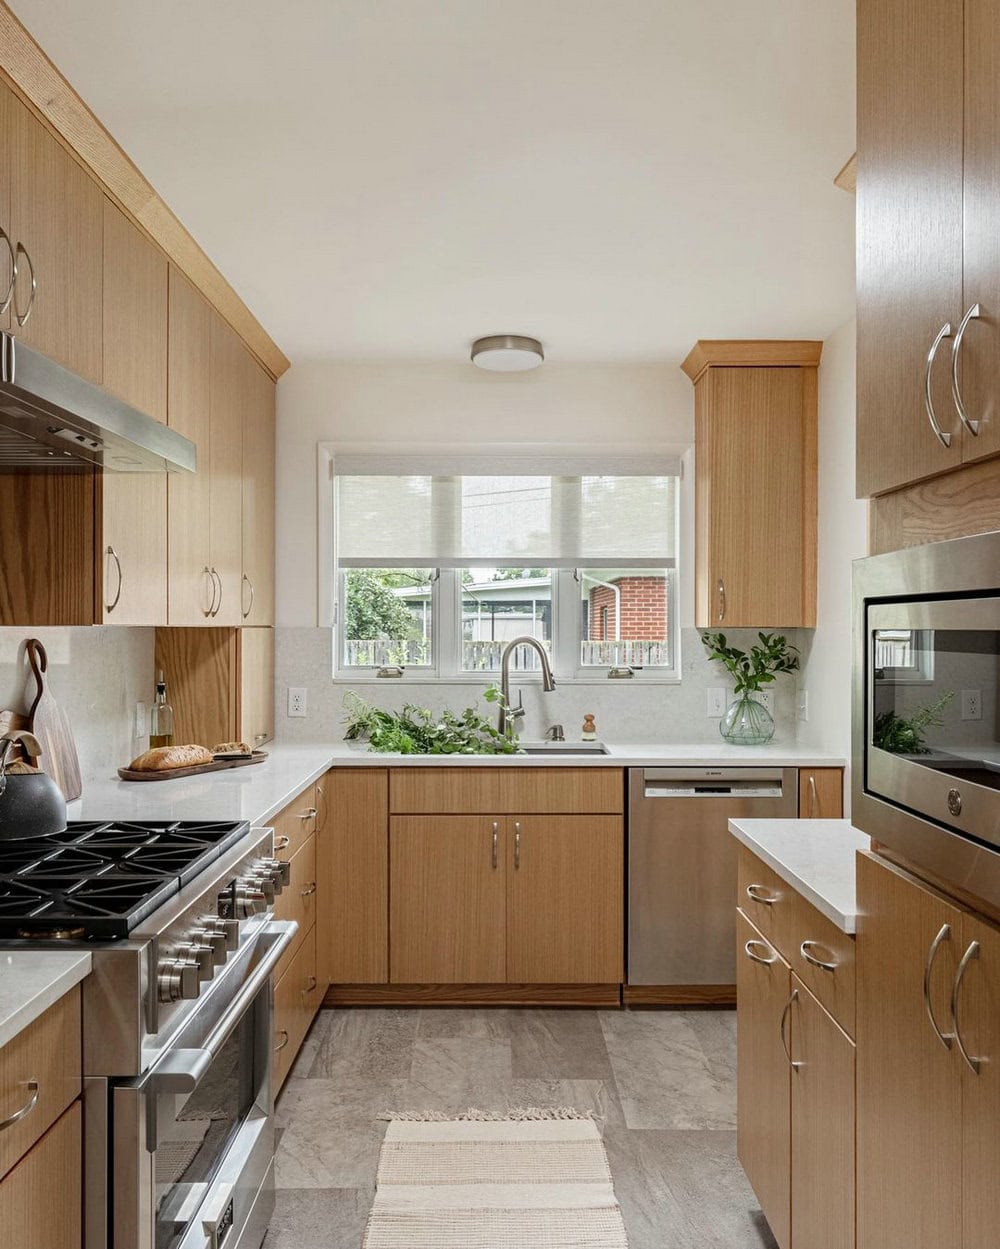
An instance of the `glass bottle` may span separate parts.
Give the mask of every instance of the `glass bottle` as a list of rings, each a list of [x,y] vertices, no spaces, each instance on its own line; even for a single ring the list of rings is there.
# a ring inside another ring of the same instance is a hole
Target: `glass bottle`
[[[149,744],[150,748],[174,745],[173,724],[173,709],[166,699],[166,685],[162,669],[157,674],[155,701],[150,714],[150,727]]]

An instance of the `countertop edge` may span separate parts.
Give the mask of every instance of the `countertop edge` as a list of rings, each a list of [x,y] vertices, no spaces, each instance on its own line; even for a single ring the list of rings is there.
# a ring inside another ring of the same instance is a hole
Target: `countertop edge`
[[[35,955],[49,959],[55,957],[65,960],[65,964],[60,970],[49,973],[40,970],[37,974],[42,982],[32,990],[25,990],[25,998],[8,1013],[0,1016],[0,1048],[6,1045],[85,978],[92,971],[92,955],[88,952],[15,950],[7,953],[15,968],[19,963],[26,964]],[[11,973],[11,964],[0,963],[0,1000],[2,1000],[4,982]],[[13,972],[14,978],[32,974],[26,965]]]

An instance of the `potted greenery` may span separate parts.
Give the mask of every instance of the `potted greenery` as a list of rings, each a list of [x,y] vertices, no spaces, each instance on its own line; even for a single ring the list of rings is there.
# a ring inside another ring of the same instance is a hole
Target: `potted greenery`
[[[760,745],[770,741],[774,733],[773,719],[766,707],[754,697],[764,685],[772,683],[778,674],[796,671],[799,667],[797,648],[788,644],[784,636],[759,632],[758,640],[748,652],[729,645],[725,634],[705,632],[701,639],[711,659],[722,664],[733,679],[735,696],[720,724],[722,738],[733,744]]]

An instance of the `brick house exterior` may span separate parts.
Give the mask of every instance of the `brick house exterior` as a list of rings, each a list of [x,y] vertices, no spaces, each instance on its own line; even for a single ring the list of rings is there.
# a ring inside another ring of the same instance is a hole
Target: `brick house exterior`
[[[632,641],[661,640],[668,637],[668,621],[666,579],[661,576],[639,576],[631,575],[614,579],[612,584],[619,590],[621,617],[618,637]],[[602,585],[593,587],[589,595],[588,634],[591,641],[613,640],[615,636],[616,595],[612,589]]]

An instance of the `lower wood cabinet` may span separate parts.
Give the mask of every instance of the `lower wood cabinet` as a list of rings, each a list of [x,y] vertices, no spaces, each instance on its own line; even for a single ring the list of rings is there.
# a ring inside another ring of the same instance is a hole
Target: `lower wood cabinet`
[[[838,819],[843,817],[843,768],[810,768],[799,770],[799,817],[809,819]]]
[[[4,1249],[80,1249],[82,1233],[82,1179],[83,1175],[81,1102],[76,1100],[0,1183],[0,1224]]]
[[[294,955],[274,987],[274,1043],[273,1090],[277,1096],[300,1049],[314,1017],[322,1001],[326,986],[319,983],[316,973],[316,931],[313,925],[301,940]]]

